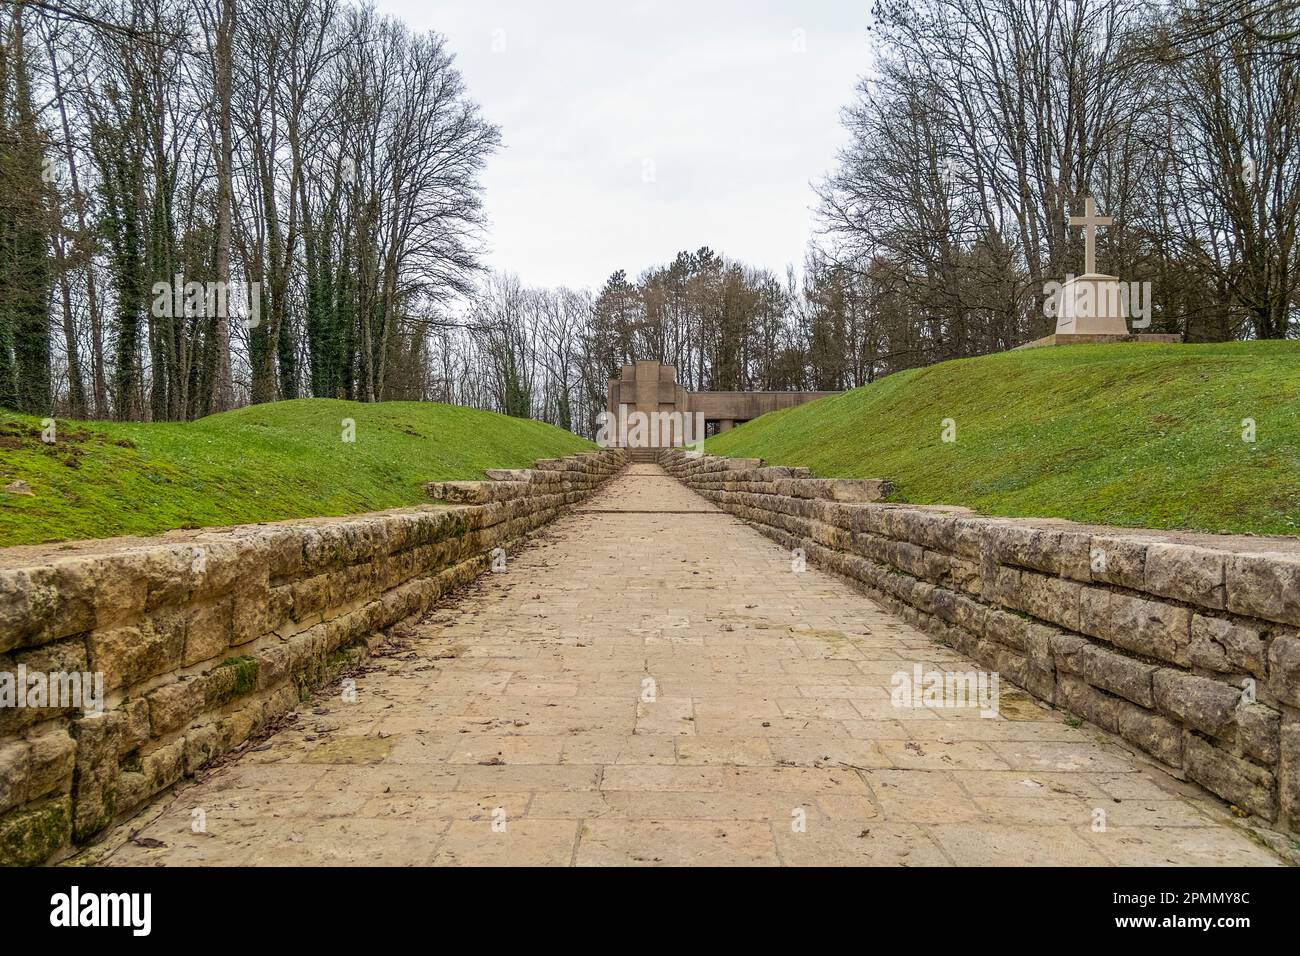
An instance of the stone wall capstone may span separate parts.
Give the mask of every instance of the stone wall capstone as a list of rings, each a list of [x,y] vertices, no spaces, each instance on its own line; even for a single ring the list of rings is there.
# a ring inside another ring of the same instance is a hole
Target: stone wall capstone
[[[518,540],[591,493],[626,464],[622,451],[605,450],[537,462],[534,469],[488,471],[488,481],[432,482],[424,490],[436,504],[349,517],[233,527],[186,535],[29,548],[0,550],[0,676],[66,674],[102,674],[103,709],[48,706],[0,706],[0,865],[35,864],[59,857],[155,795],[233,748],[367,654],[380,632],[427,610],[441,597],[489,568],[492,550]]]
[[[1300,541],[1092,527],[1059,520],[985,518],[963,508],[882,503],[890,483],[813,478],[807,468],[765,467],[759,459],[730,459],[666,448],[658,459],[669,474],[787,548],[802,548],[809,560],[857,583],[882,605],[1037,697],[1097,725],[1237,806],[1294,835],[1300,827]]]

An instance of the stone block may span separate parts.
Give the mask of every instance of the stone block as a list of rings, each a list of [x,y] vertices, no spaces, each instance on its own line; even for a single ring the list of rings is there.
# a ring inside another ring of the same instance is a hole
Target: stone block
[[[1271,765],[1277,763],[1279,756],[1281,715],[1275,709],[1256,703],[1240,706],[1237,711],[1238,743],[1244,752],[1266,764]]]
[[[1244,615],[1292,625],[1300,625],[1300,556],[1278,553],[1247,553],[1230,555],[1226,568],[1227,606],[1229,610]]]
[[[893,488],[892,482],[879,479],[826,479],[820,490],[821,495],[834,502],[868,503],[879,501],[892,492]]]
[[[1236,757],[1195,734],[1188,733],[1184,742],[1184,766],[1189,777],[1235,805],[1270,821],[1276,818],[1276,783],[1271,773],[1247,760]]]
[[[1265,642],[1258,628],[1224,619],[1194,614],[1191,623],[1191,636],[1187,654],[1190,664],[1223,673],[1244,672],[1259,678],[1265,677]]]
[[[1184,730],[1178,724],[1133,704],[1121,703],[1118,709],[1118,731],[1123,738],[1174,769],[1183,767]]]
[[[1089,580],[1089,535],[1057,529],[1036,527],[1026,523],[1008,523],[992,525],[988,530],[986,540],[997,562],[1043,572],[1049,575],[1061,575],[1079,581]]]
[[[1054,670],[1055,662],[1053,650],[1053,642],[1057,635],[1064,633],[1049,625],[1035,624],[1027,628],[1025,633],[1024,650],[1032,668],[1043,674],[1051,675]]]
[[[141,760],[142,772],[145,776],[148,795],[155,794],[179,781],[184,774],[185,738],[179,738],[142,755]]]
[[[90,663],[94,670],[103,673],[105,690],[125,688],[178,667],[184,655],[186,636],[186,616],[182,610],[159,611],[136,624],[93,631],[89,639]]]
[[[1057,667],[1068,670],[1068,660],[1078,651],[1089,644],[1086,639],[1073,634],[1057,631],[1051,635],[1050,642],[1051,650]]]
[[[0,654],[31,644],[51,625],[57,610],[57,597],[52,581],[41,581],[38,569],[0,570]]]
[[[1108,621],[1099,636],[1121,648],[1173,663],[1185,664],[1190,634],[1191,611],[1183,607],[1112,592],[1109,600]]]
[[[95,583],[93,562],[85,559],[70,559],[48,565],[0,571],[0,653],[41,644],[80,633],[95,626]]]
[[[957,517],[953,524],[953,547],[956,553],[968,559],[978,560],[986,556],[991,557],[991,552],[987,543],[990,524],[994,524],[988,519],[973,517],[965,518]]]
[[[141,551],[128,551],[106,555],[97,559],[94,571],[96,616],[95,627],[99,629],[121,626],[135,622],[144,613],[148,595],[149,580],[147,555]]]
[[[187,667],[222,656],[231,645],[233,640],[234,606],[235,599],[232,594],[221,598],[208,601],[191,607],[187,610],[186,635],[182,664]]]
[[[26,740],[12,739],[0,743],[0,815],[27,801],[27,784],[30,762],[30,746]]]
[[[1030,623],[1027,618],[1009,612],[991,608],[986,612],[982,634],[987,638],[1020,650],[1025,650],[1026,636]]]
[[[117,813],[116,783],[125,717],[120,712],[107,711],[88,715],[73,723],[73,733],[77,741],[76,770],[73,792],[73,832],[78,840],[87,838],[110,824]]]
[[[64,726],[52,726],[39,733],[33,733],[29,739],[30,747],[30,766],[27,784],[27,800],[36,799],[56,790],[67,793],[70,789],[75,765],[77,744]]]
[[[1241,699],[1241,691],[1219,681],[1171,669],[1161,669],[1155,673],[1153,680],[1156,705],[1162,713],[1172,716],[1211,736],[1231,738],[1236,722],[1236,711]]]
[[[89,672],[84,644],[80,639],[70,638],[0,657],[0,672],[11,677],[14,691],[18,691],[18,674],[27,674],[29,685],[24,690],[27,706],[0,707],[0,734],[9,735],[45,720],[73,712],[76,707],[60,705],[64,677]],[[45,706],[30,706],[36,686],[30,682],[32,675],[39,675],[45,690]],[[58,684],[51,685],[50,675],[55,675]],[[68,684],[69,691],[76,689],[76,685]]]
[[[1300,707],[1300,635],[1289,634],[1276,637],[1271,643],[1268,653],[1269,692],[1279,700],[1296,707]]]
[[[1226,606],[1225,577],[1226,552],[1180,544],[1152,542],[1147,548],[1144,581],[1144,589],[1150,593],[1210,608],[1221,609]]]
[[[1066,655],[1057,655],[1057,666],[1078,675],[1091,684],[1148,709],[1155,705],[1152,676],[1158,670],[1155,665],[1141,662],[1090,643],[1085,643]]]
[[[1058,707],[1085,719],[1107,731],[1118,732],[1119,726],[1120,701],[1099,691],[1077,676],[1067,673],[1057,672],[1055,702]]]
[[[1279,799],[1283,825],[1288,826],[1292,832],[1300,832],[1300,719],[1294,719],[1282,725],[1280,736],[1280,755],[1277,767],[1278,773]]]
[[[71,806],[68,796],[60,796],[12,810],[0,816],[0,866],[33,866],[43,863],[68,842],[70,835]]]
[[[1111,593],[1108,589],[1088,586],[1082,588],[1080,595],[1080,609],[1079,632],[1104,640],[1109,630]]]
[[[119,708],[126,718],[121,745],[122,752],[138,749],[148,742],[151,736],[151,726],[149,702],[144,697],[136,697],[125,700]]]
[[[1083,586],[1076,582],[1032,572],[1026,570],[1019,575],[1019,593],[1013,596],[1013,606],[1040,619],[1057,625],[1067,630],[1076,631],[1080,630],[1080,603]]]
[[[183,726],[201,713],[205,706],[205,683],[203,679],[192,677],[178,680],[155,689],[146,698],[152,737],[162,737]]]
[[[1150,541],[1144,538],[1120,535],[1093,535],[1089,543],[1090,559],[1090,579],[1097,582],[1113,584],[1135,590],[1142,590],[1144,586],[1146,551]]]
[[[220,735],[217,726],[208,725],[189,730],[184,739],[183,762],[184,774],[191,776],[222,752]]]

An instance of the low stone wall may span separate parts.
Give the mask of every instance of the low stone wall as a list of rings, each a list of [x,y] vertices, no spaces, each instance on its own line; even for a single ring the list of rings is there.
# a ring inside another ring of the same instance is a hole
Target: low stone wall
[[[861,584],[872,597],[914,624],[1040,698],[1124,738],[1174,771],[1284,830],[1300,830],[1300,541],[1091,527],[1064,521],[985,518],[961,508],[869,503],[889,492],[887,483],[814,479],[805,468],[765,467],[757,459],[729,459],[664,451],[659,463],[691,488],[787,547],[804,549],[809,560]]]
[[[602,451],[537,462],[533,470],[487,472],[491,481],[430,483],[425,490],[439,504],[350,517],[238,527],[150,539],[87,542],[41,549],[0,549],[0,674],[102,673],[105,706],[97,713],[75,708],[6,706],[0,710],[0,864],[38,864],[91,837],[122,815],[238,744],[367,653],[378,632],[426,610],[443,595],[487,569],[493,552],[547,522],[624,466],[622,452]]]

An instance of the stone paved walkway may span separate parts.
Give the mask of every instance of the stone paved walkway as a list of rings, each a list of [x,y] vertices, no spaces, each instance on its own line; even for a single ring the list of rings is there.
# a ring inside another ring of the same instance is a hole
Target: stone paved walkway
[[[254,750],[173,794],[115,833],[97,855],[112,864],[1140,864],[1276,864],[1278,858],[1232,826],[1222,803],[1145,765],[1114,741],[1004,688],[1001,717],[982,719],[976,710],[896,709],[889,700],[890,675],[914,667],[972,670],[971,664],[879,608],[846,584],[813,569],[795,574],[789,554],[651,466],[635,466],[509,561],[508,573],[485,576],[453,605],[435,612],[356,681],[357,701],[344,703],[337,687],[303,708],[297,721]]]

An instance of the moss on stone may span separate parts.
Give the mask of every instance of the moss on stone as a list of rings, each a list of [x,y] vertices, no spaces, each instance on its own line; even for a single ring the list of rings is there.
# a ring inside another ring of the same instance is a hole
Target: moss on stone
[[[117,787],[108,787],[98,796],[99,812],[87,819],[81,819],[81,812],[85,805],[84,801],[78,801],[78,818],[75,822],[73,836],[76,841],[81,842],[109,826],[117,816]]]
[[[255,690],[257,685],[258,663],[254,658],[246,656],[225,659],[207,675],[208,681],[205,691],[205,703],[209,708],[223,705]]]
[[[69,798],[64,796],[35,805],[16,809],[0,817],[0,866],[29,866],[44,863],[57,851],[69,843],[71,827]]]
[[[331,673],[354,664],[366,656],[366,646],[364,641],[358,640],[341,646],[327,656],[326,663],[326,670]]]

